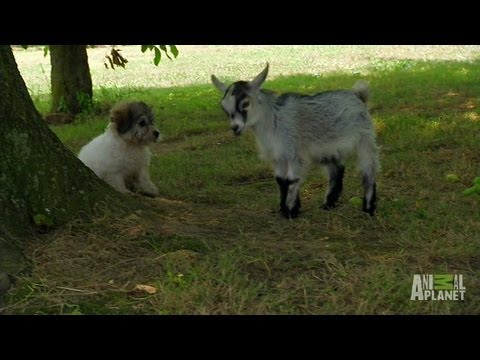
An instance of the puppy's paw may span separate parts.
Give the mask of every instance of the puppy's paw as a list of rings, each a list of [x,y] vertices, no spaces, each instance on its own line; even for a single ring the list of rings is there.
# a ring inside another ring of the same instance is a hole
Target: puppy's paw
[[[123,194],[128,195],[133,195],[136,194],[132,191],[126,188],[124,188],[112,186],[115,190]]]
[[[154,198],[159,196],[159,192],[157,188],[155,187],[151,187],[153,188],[146,189],[142,189],[140,190],[141,194],[146,196]]]

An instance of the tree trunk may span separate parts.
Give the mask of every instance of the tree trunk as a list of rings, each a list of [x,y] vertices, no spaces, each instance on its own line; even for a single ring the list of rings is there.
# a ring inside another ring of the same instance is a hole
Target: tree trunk
[[[77,114],[89,107],[92,101],[92,83],[87,54],[86,45],[50,45],[51,73],[52,106],[51,111],[54,113],[59,113]]]
[[[97,203],[107,201],[111,204],[119,198],[117,193],[99,179],[72,154],[49,129],[34,106],[23,80],[19,72],[10,46],[0,45],[0,272],[16,272],[21,266],[22,259],[18,251],[21,247],[21,240],[36,228],[44,230],[79,216],[80,212],[89,212]]]

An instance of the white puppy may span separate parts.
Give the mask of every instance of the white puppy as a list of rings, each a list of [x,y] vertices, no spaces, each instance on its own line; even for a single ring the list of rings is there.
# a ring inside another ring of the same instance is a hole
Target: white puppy
[[[130,194],[137,191],[145,195],[154,197],[158,195],[158,188],[151,182],[149,174],[150,152],[147,145],[158,140],[160,134],[154,125],[154,117],[151,109],[143,102],[130,102],[128,103],[120,103],[114,106],[111,111],[111,121],[104,133],[94,139],[82,148],[78,156],[81,161],[92,170],[95,174],[120,192]]]

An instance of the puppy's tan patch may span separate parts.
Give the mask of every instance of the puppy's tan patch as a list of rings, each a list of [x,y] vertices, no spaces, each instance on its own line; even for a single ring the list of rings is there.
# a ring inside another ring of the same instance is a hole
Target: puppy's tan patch
[[[132,123],[132,119],[130,115],[130,103],[117,103],[111,110],[110,114],[111,122],[115,124],[117,130],[121,135],[128,131]]]

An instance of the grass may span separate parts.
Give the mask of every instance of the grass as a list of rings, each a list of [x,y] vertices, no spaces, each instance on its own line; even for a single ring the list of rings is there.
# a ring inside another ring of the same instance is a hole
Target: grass
[[[153,146],[152,176],[162,195],[157,199],[138,198],[144,208],[124,217],[107,212],[88,221],[77,221],[27,241],[27,254],[31,262],[31,271],[18,279],[15,289],[7,296],[4,313],[27,314],[480,314],[480,227],[478,195],[465,198],[462,193],[480,173],[480,95],[478,47],[198,47],[180,47],[179,59],[154,68],[136,47],[125,49],[131,68],[101,73],[93,63],[102,49],[90,49],[97,110],[79,117],[72,125],[51,127],[73,153],[106,127],[108,106],[121,99],[141,99],[153,105],[164,140]],[[267,60],[271,63],[272,76],[265,86],[273,90],[310,92],[349,87],[360,77],[370,82],[372,90],[371,111],[376,124],[381,151],[382,172],[378,179],[379,203],[378,215],[371,219],[347,200],[362,193],[353,158],[347,162],[345,189],[338,208],[328,213],[319,208],[327,184],[320,169],[311,172],[302,190],[303,211],[299,219],[287,222],[277,214],[278,192],[270,167],[258,159],[252,133],[235,139],[228,130],[228,122],[219,106],[219,93],[207,82],[210,71],[225,79],[248,78],[256,74]],[[465,301],[409,301],[413,274],[463,273],[467,290]],[[45,61],[40,50],[15,53],[22,73],[38,108],[44,112],[48,109],[47,88],[41,84],[42,73],[32,60]],[[158,291],[151,295],[134,289],[137,284],[153,285]],[[444,176],[457,173],[460,181],[451,183]]]

